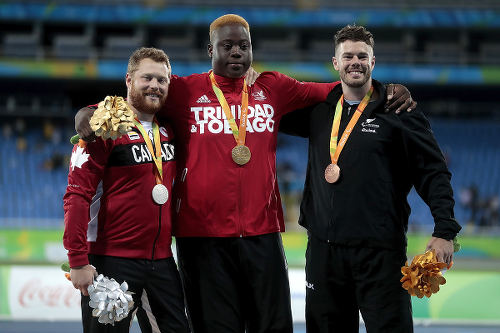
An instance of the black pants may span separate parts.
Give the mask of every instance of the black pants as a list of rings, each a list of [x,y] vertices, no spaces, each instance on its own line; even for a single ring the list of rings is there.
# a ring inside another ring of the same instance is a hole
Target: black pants
[[[258,236],[230,238],[176,238],[179,266],[185,290],[189,318],[195,333],[240,333],[244,332],[253,333],[291,333],[293,329],[287,266],[280,234],[275,233]]]
[[[89,296],[82,296],[82,318],[84,333],[128,333],[134,315],[138,308],[141,308],[139,319],[139,323],[143,332],[179,333],[177,332],[188,333],[189,329],[185,312],[184,299],[179,274],[174,259],[170,258],[157,260],[131,259],[107,256],[89,255],[90,263],[95,266],[98,273],[114,279],[119,283],[127,280],[129,291],[133,292],[134,308],[127,317],[112,325],[98,323],[98,318],[92,316],[92,309],[89,305]]]
[[[359,331],[359,312],[361,312],[368,333],[382,332],[407,333],[413,333],[412,314],[410,296],[402,287],[400,280],[402,276],[400,269],[405,264],[406,258],[404,251],[396,251],[384,249],[363,248],[339,246],[323,242],[313,236],[309,236],[306,257],[306,329],[308,333],[324,333],[329,332],[350,333]]]

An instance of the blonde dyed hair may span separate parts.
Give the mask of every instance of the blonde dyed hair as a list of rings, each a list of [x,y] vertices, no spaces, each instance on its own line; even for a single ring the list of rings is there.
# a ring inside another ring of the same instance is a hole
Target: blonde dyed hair
[[[242,17],[238,15],[234,14],[226,14],[214,20],[210,25],[210,29],[209,33],[210,41],[212,41],[214,31],[223,26],[234,24],[238,24],[242,26],[250,33],[250,30],[248,22]]]
[[[149,48],[143,47],[134,51],[132,55],[130,56],[127,69],[127,73],[131,75],[136,71],[137,71],[140,63],[143,59],[150,59],[156,62],[162,63],[166,64],[168,69],[171,70],[171,67],[168,56],[163,50],[155,48]]]

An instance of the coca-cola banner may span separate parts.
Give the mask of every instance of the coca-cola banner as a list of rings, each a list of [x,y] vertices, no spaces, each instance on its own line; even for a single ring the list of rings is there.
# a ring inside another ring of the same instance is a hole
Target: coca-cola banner
[[[16,319],[78,320],[81,318],[80,303],[80,292],[74,288],[70,281],[65,278],[64,273],[59,267],[37,266],[11,266],[8,276],[7,286],[8,290],[8,302],[11,318]],[[4,294],[3,289],[0,293]]]
[[[81,320],[80,303],[80,294],[64,276],[64,272],[57,266],[0,266],[0,317],[7,318],[32,320],[36,319],[55,320]],[[293,317],[296,322],[304,322],[305,279],[304,270],[290,269],[289,273],[290,277]]]

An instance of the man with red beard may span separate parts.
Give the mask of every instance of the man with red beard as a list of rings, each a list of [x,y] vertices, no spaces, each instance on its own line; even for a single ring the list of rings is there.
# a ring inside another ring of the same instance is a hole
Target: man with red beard
[[[332,60],[334,67],[340,74],[341,83],[331,91],[325,101],[312,108],[293,113],[282,118],[280,130],[309,138],[308,166],[299,223],[308,230],[308,244],[306,252],[306,330],[311,333],[341,332],[346,333],[358,332],[360,311],[368,333],[385,332],[413,332],[410,296],[400,283],[401,269],[406,260],[406,235],[410,210],[406,197],[413,186],[430,208],[435,222],[434,232],[426,247],[435,250],[438,260],[450,264],[453,256],[453,239],[461,228],[454,218],[454,203],[449,171],[426,118],[419,110],[399,115],[384,112],[385,87],[370,77],[376,61],[373,52],[373,35],[362,26],[346,26],[335,35],[335,55]]]
[[[163,122],[160,128],[154,116],[162,107],[167,96],[171,75],[169,59],[162,50],[151,48],[142,48],[135,51],[130,57],[126,76],[127,94],[129,105],[135,115],[134,128],[117,140],[97,138],[94,142],[75,144],[70,166],[67,191],[64,197],[65,226],[64,245],[68,252],[72,284],[82,292],[82,320],[84,333],[109,332],[129,332],[130,324],[138,307],[148,309],[148,323],[140,322],[148,325],[147,332],[154,326],[157,332],[172,333],[189,332],[180,278],[171,250],[171,201],[169,197],[175,172],[174,134],[169,126]],[[112,325],[103,325],[92,315],[87,288],[93,281],[96,271],[120,283],[127,282],[134,301],[134,307],[126,318]]]

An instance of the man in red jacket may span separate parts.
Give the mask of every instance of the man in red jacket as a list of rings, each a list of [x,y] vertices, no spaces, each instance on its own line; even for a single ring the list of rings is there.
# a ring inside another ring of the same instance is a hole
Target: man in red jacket
[[[176,132],[178,169],[174,194],[174,231],[180,268],[185,290],[188,311],[195,333],[206,332],[228,333],[243,332],[289,332],[293,330],[287,267],[280,234],[284,229],[280,198],[277,184],[275,163],[277,131],[280,119],[287,112],[323,101],[329,92],[339,82],[322,84],[299,82],[278,72],[263,72],[250,88],[243,77],[252,63],[252,47],[248,24],[241,16],[225,15],[211,23],[208,52],[212,60],[212,72],[184,77],[173,76],[166,105],[161,114],[171,121]],[[81,124],[77,123],[78,132],[84,136],[91,133],[80,130]]]
[[[150,325],[159,327],[159,332],[189,332],[185,311],[184,300],[179,274],[171,252],[171,201],[167,196],[170,191],[175,173],[174,135],[169,126],[163,124],[160,128],[154,116],[163,105],[168,93],[171,71],[167,55],[161,49],[143,48],[134,52],[130,58],[126,78],[128,102],[136,117],[134,128],[117,140],[99,138],[93,142],[75,145],[70,165],[67,190],[64,199],[65,222],[64,245],[68,252],[72,284],[82,292],[82,320],[85,333],[104,332],[128,332],[133,314],[139,305],[150,309]],[[111,326],[102,325],[92,315],[87,288],[92,283],[96,271],[121,283],[125,280],[133,294],[135,308],[129,316]],[[157,195],[157,191],[163,192],[163,197]]]

